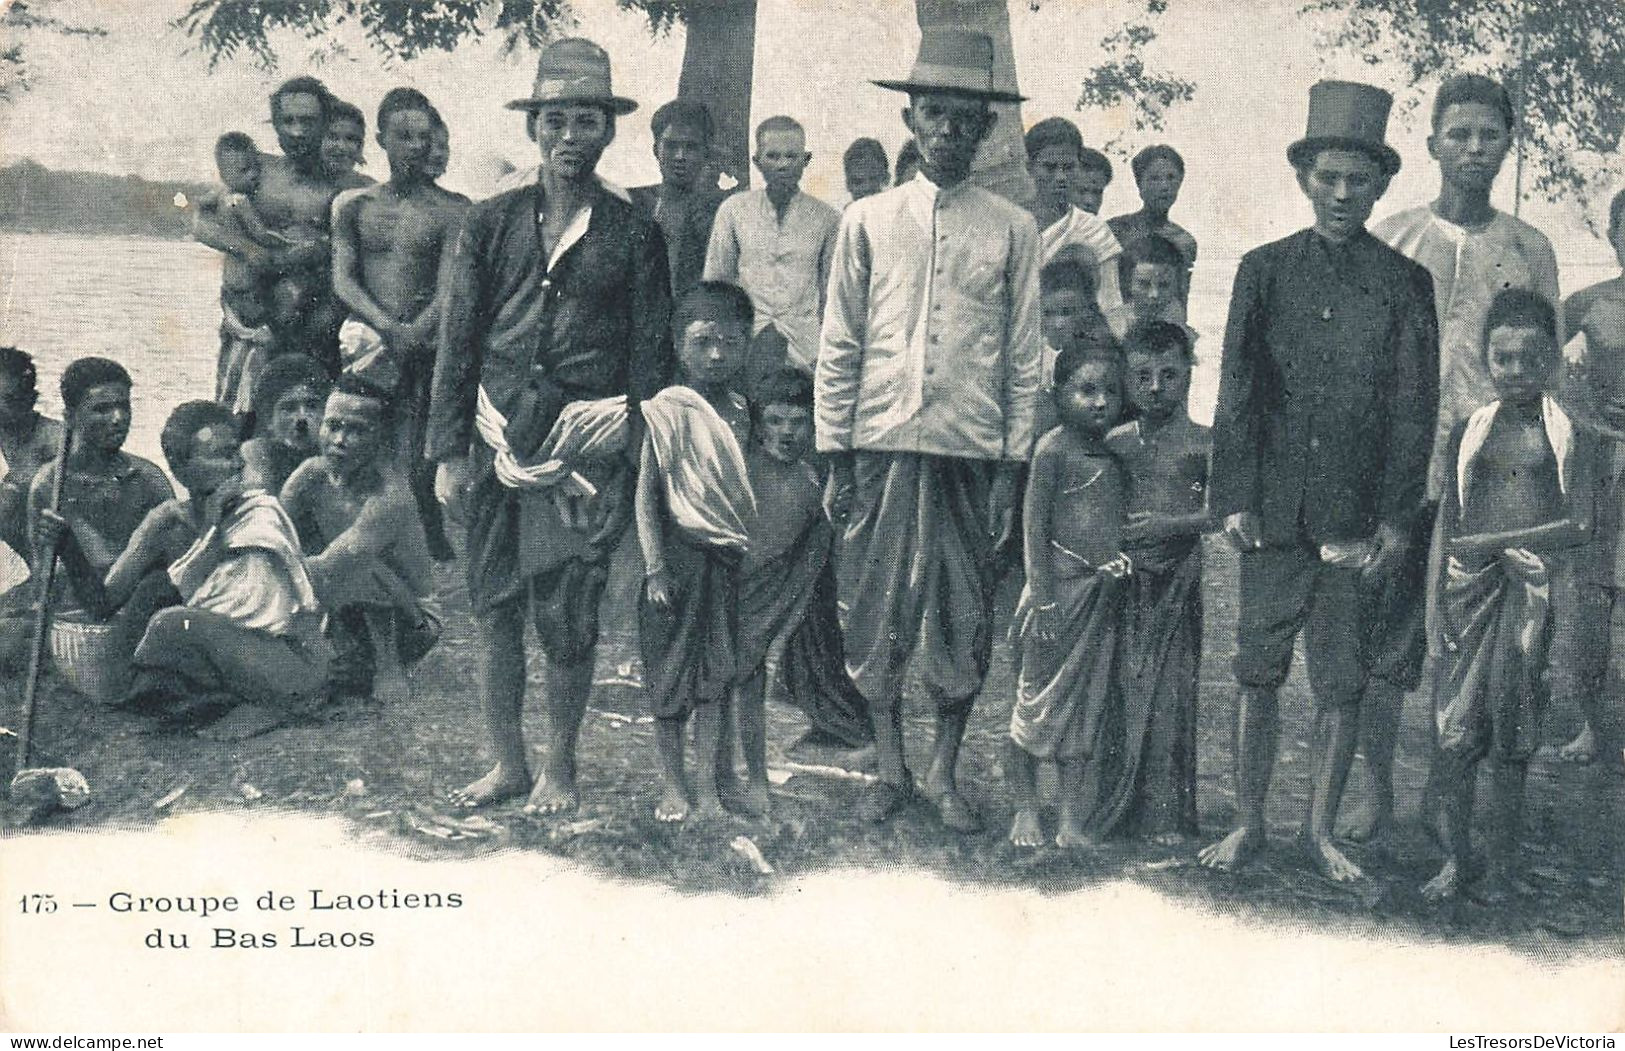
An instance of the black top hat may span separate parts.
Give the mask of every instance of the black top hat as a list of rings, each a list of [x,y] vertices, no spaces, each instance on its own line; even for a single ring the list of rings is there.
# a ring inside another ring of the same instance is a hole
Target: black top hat
[[[908,78],[899,80],[874,80],[874,84],[889,89],[907,92],[943,92],[1000,102],[1025,102],[1025,96],[994,87],[994,47],[992,39],[985,34],[966,30],[934,28],[923,30],[916,62]]]
[[[1362,83],[1334,80],[1322,80],[1311,87],[1305,136],[1287,149],[1288,159],[1296,166],[1303,164],[1317,151],[1328,147],[1359,150],[1374,157],[1389,177],[1401,168],[1401,157],[1385,141],[1386,126],[1394,97],[1385,90]]]

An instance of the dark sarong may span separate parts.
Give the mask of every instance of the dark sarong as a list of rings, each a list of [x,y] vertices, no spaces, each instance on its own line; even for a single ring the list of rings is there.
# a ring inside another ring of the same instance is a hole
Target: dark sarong
[[[226,693],[285,712],[302,712],[319,697],[326,678],[331,654],[321,639],[305,640],[248,629],[218,613],[174,606],[153,616],[135,654],[136,688],[149,687],[151,695],[143,698],[145,709],[183,710],[196,695]]]
[[[1095,808],[1087,823],[1091,831],[1102,836],[1120,832],[1151,835],[1172,832],[1194,835],[1198,830],[1196,802],[1196,723],[1203,612],[1201,589],[1202,552],[1198,541],[1189,540],[1133,549],[1134,572],[1125,582],[1123,657],[1120,676],[1121,705],[1112,707],[1104,721],[1093,767]]]
[[[668,520],[664,555],[675,592],[675,608],[663,613],[651,604],[645,591],[640,597],[638,612],[640,641],[645,673],[644,691],[652,714],[659,718],[679,718],[701,705],[720,701],[730,692],[737,675],[738,555],[719,546],[694,544]]]

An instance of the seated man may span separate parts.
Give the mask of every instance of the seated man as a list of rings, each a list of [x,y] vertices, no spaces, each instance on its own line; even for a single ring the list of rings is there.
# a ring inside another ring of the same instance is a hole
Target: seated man
[[[121,551],[86,519],[42,510],[35,527],[39,542],[60,546],[70,581],[93,611],[132,610],[139,590],[159,571],[184,605],[162,610],[139,626],[145,629],[134,656],[135,675],[122,706],[162,718],[170,726],[194,725],[231,712],[205,731],[208,736],[233,740],[272,728],[316,696],[325,677],[329,657],[320,633],[320,612],[302,562],[292,525],[276,500],[262,493],[243,493],[237,419],[229,410],[213,402],[182,403],[170,416],[161,439],[169,467],[188,490],[186,499],[171,499],[148,513]]]
[[[0,347],[0,543],[11,549],[9,553],[0,550],[0,595],[6,594],[28,576],[23,564],[28,551],[26,505],[29,488],[36,473],[56,456],[62,434],[61,424],[38,413],[37,369],[31,355],[14,347]]]
[[[331,381],[322,366],[307,355],[295,353],[278,356],[266,366],[253,390],[254,435],[242,444],[245,488],[258,488],[277,494],[298,466],[319,452],[317,434]]]
[[[432,608],[432,565],[423,527],[408,481],[390,461],[386,438],[390,430],[384,394],[353,377],[342,377],[328,398],[320,430],[321,454],[302,463],[283,487],[281,499],[297,529],[317,593],[332,614],[328,634],[337,650],[332,683],[335,691],[385,700],[404,699],[405,681],[400,667],[416,663],[439,638],[439,619]],[[383,686],[375,690],[375,671],[383,671]]]

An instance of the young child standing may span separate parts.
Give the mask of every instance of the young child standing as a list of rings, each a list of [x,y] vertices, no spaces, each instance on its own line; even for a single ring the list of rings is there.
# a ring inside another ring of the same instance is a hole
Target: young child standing
[[[1118,359],[1064,352],[1056,360],[1054,398],[1061,423],[1040,439],[1034,451],[1023,510],[1027,580],[1012,626],[1019,641],[1019,669],[1007,764],[1017,807],[1009,838],[1018,848],[1042,845],[1036,778],[1038,760],[1056,760],[1060,771],[1060,813],[1056,844],[1064,848],[1087,845],[1082,809],[1083,764],[1092,751],[1102,715],[1113,700],[1124,580],[1133,567],[1123,552],[1124,475],[1120,463],[1106,446],[1105,434],[1118,420],[1122,406],[1122,366]]]
[[[1109,711],[1095,768],[1098,788],[1088,830],[1102,837],[1122,830],[1147,836],[1170,846],[1198,833],[1196,802],[1196,723],[1203,622],[1201,533],[1210,525],[1205,503],[1210,430],[1190,420],[1186,408],[1193,358],[1190,343],[1181,326],[1153,321],[1132,331],[1126,350],[1128,398],[1137,418],[1113,430],[1106,443],[1127,469],[1128,489],[1125,550],[1135,566],[1126,589],[1120,681],[1122,705]]]
[[[1447,652],[1435,688],[1435,719],[1439,745],[1432,782],[1443,798],[1444,866],[1422,889],[1427,900],[1443,900],[1466,889],[1471,863],[1470,828],[1478,763],[1485,758],[1493,759],[1492,832],[1485,875],[1471,893],[1486,903],[1502,900],[1518,887],[1518,847],[1527,763],[1540,741],[1553,595],[1573,569],[1572,554],[1591,535],[1596,443],[1547,393],[1558,363],[1556,311],[1538,292],[1506,288],[1491,301],[1484,329],[1486,363],[1499,398],[1474,412],[1453,431],[1449,446],[1452,475],[1440,510],[1443,565],[1438,612]]]
[[[711,817],[723,812],[717,781],[724,715],[738,669],[738,569],[757,510],[743,451],[750,429],[747,401],[734,390],[750,342],[753,313],[749,296],[736,286],[704,280],[681,301],[674,322],[685,385],[669,387],[641,404],[645,428],[635,502],[636,525],[647,576],[639,607],[640,642],[645,668],[645,691],[655,718],[664,785],[655,818],[669,823],[686,819],[691,801],[684,773],[684,735],[690,714],[694,716],[696,765],[694,790],[701,813]]]
[[[1196,333],[1184,324],[1184,307],[1178,299],[1185,258],[1173,243],[1154,234],[1134,242],[1125,252],[1127,281],[1124,305],[1107,313],[1107,320],[1119,340],[1126,339],[1131,328],[1138,324],[1156,321],[1166,321],[1182,325],[1193,347],[1196,341]]]
[[[255,377],[274,350],[275,340],[268,323],[275,275],[264,270],[256,260],[228,252],[223,256],[221,350],[217,365],[215,399],[235,411],[247,411]],[[268,252],[288,248],[293,242],[266,226],[254,203],[262,175],[263,159],[253,139],[243,132],[227,132],[215,144],[215,163],[225,190],[212,193],[199,202],[200,213],[209,213],[229,232]]]

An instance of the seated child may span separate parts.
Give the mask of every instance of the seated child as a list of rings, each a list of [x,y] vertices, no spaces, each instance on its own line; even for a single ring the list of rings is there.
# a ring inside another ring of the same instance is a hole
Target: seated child
[[[264,369],[253,390],[253,436],[242,445],[245,486],[278,493],[297,467],[319,452],[318,433],[331,382],[324,367],[302,352],[276,356]]]
[[[281,491],[281,501],[298,531],[311,580],[324,607],[330,611],[329,636],[336,651],[332,677],[334,690],[387,702],[403,700],[407,688],[402,669],[418,662],[438,640],[440,620],[432,604],[432,565],[416,503],[406,480],[394,465],[388,447],[389,422],[385,395],[352,377],[342,377],[328,396],[320,428],[321,455],[308,459],[292,473]],[[384,680],[375,693],[375,675]]]
[[[876,139],[864,137],[854,140],[843,154],[843,164],[845,183],[850,199],[854,202],[883,191],[890,185],[891,177],[889,162],[883,146]]]
[[[1023,510],[1027,581],[1011,626],[1019,650],[1019,669],[1006,768],[1017,803],[1009,838],[1018,848],[1042,845],[1036,778],[1038,760],[1056,760],[1060,775],[1060,813],[1056,844],[1064,848],[1088,843],[1082,812],[1083,764],[1092,751],[1103,714],[1112,705],[1124,582],[1132,567],[1122,551],[1124,484],[1122,467],[1106,446],[1105,435],[1118,420],[1122,406],[1122,366],[1116,357],[1087,356],[1068,351],[1056,360],[1054,398],[1061,423],[1038,440],[1033,455]]]
[[[765,752],[766,661],[776,653],[779,670],[788,687],[788,700],[802,710],[812,724],[805,741],[859,750],[873,742],[867,703],[846,676],[837,620],[831,556],[834,533],[822,510],[823,480],[806,459],[813,437],[812,383],[803,373],[788,367],[763,383],[756,408],[755,440],[745,456],[758,510],[739,580],[739,683],[734,693],[739,736],[747,770],[747,801],[757,814],[766,810],[768,788]]]
[[[1496,902],[1518,887],[1518,845],[1527,762],[1539,744],[1553,600],[1573,568],[1573,552],[1588,539],[1592,528],[1596,446],[1595,436],[1579,428],[1547,392],[1559,361],[1554,307],[1536,292],[1509,288],[1498,292],[1490,304],[1484,330],[1486,364],[1499,399],[1475,411],[1453,431],[1450,444],[1453,484],[1446,487],[1439,515],[1444,564],[1439,589],[1439,618],[1446,651],[1436,682],[1435,712],[1438,746],[1432,780],[1442,799],[1442,828],[1446,859],[1439,873],[1423,887],[1424,898],[1441,901],[1467,889],[1472,862],[1470,827],[1478,763],[1493,758],[1491,841],[1484,878],[1472,891],[1481,901]]]
[[[705,281],[683,298],[674,321],[685,385],[669,387],[641,404],[645,427],[635,501],[636,525],[647,577],[639,608],[640,643],[645,667],[645,691],[656,720],[664,787],[655,815],[659,821],[684,821],[690,806],[683,766],[684,732],[690,714],[695,715],[696,797],[702,814],[717,815],[723,811],[717,781],[724,709],[737,674],[737,580],[740,557],[746,549],[755,505],[743,451],[750,424],[745,400],[732,389],[742,367],[754,317],[748,296],[734,285]]]
[[[222,274],[222,303],[221,352],[217,365],[215,399],[239,412],[247,411],[254,377],[274,349],[274,337],[269,326],[270,297],[277,278],[243,255],[225,253]],[[217,170],[225,189],[206,196],[199,202],[200,211],[211,213],[228,231],[263,249],[276,250],[291,247],[291,240],[266,226],[252,201],[261,180],[262,158],[254,141],[243,132],[229,132],[221,136],[214,147]]]
[[[1106,443],[1127,470],[1128,490],[1124,544],[1135,569],[1127,584],[1119,678],[1122,706],[1109,711],[1094,769],[1096,780],[1095,807],[1086,827],[1100,837],[1123,831],[1151,837],[1167,846],[1197,834],[1196,785],[1196,725],[1203,614],[1201,533],[1210,525],[1205,503],[1210,430],[1191,421],[1186,410],[1193,356],[1182,327],[1155,321],[1131,332],[1126,354],[1128,397],[1137,418],[1114,429]]]
[[[1135,242],[1126,251],[1128,282],[1123,305],[1107,313],[1107,320],[1119,340],[1126,339],[1129,329],[1138,323],[1161,320],[1184,326],[1193,348],[1198,335],[1184,323],[1184,308],[1179,298],[1185,258],[1174,244],[1164,238],[1152,235]]]

